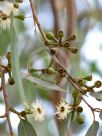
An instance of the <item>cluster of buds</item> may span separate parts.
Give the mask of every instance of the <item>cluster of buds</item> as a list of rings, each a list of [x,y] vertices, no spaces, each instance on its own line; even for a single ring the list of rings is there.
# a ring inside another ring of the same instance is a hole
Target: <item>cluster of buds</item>
[[[13,14],[17,19],[18,14],[19,16],[19,10],[20,12],[19,8],[20,4],[24,1],[22,0],[18,0],[10,1],[4,0],[0,0],[0,28],[3,30],[10,29],[11,19],[11,15]]]
[[[87,95],[87,93],[91,92],[95,92],[95,88],[100,88],[102,86],[102,82],[98,80],[99,81],[93,82],[95,83],[91,86],[88,86],[87,83],[87,81],[92,81],[92,75],[87,75],[89,76],[83,77],[85,78],[75,79],[77,85],[79,86],[80,90],[73,90],[72,94],[73,100],[73,104],[72,108],[73,106],[73,111],[71,115],[71,120],[72,120],[76,117],[77,118],[77,122],[80,124],[84,123],[84,119],[81,114],[83,110],[83,109],[80,105],[80,104],[83,99],[82,100],[83,96],[83,95]]]
[[[89,75],[83,78],[77,79],[77,82],[78,84],[82,89],[83,90],[82,93],[85,94],[88,92],[94,92],[95,90],[95,88],[100,88],[102,86],[102,82],[98,80],[99,81],[95,81],[93,85],[89,86],[87,85],[87,81],[92,81],[92,75]]]
[[[72,104],[73,109],[71,115],[71,120],[72,122],[75,118],[77,122],[79,124],[83,124],[84,123],[84,119],[82,115],[81,114],[83,111],[83,107],[80,106],[81,100],[81,94],[76,90],[74,90],[72,94],[74,101],[73,102],[73,106]]]
[[[46,36],[48,40],[46,41],[45,42],[45,46],[48,46],[50,50],[50,52],[53,56],[54,55],[58,52],[59,47],[60,48],[68,49],[71,53],[77,53],[77,48],[73,47],[70,46],[70,42],[76,39],[75,35],[73,35],[69,36],[66,40],[63,40],[64,35],[63,31],[59,31],[56,39],[55,35],[51,32],[48,32],[46,35]]]
[[[6,56],[7,61],[7,65],[3,65],[1,60],[0,65],[0,77],[1,79],[3,75],[4,77],[4,74],[8,74],[9,76],[8,81],[9,85],[14,85],[15,82],[13,77],[12,76],[12,72],[11,59],[11,53],[9,51]]]

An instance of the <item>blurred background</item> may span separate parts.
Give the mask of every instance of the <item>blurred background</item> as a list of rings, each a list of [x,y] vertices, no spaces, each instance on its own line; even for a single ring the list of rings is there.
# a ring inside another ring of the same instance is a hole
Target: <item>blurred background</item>
[[[76,40],[71,44],[78,48],[78,53],[75,55],[68,53],[65,58],[65,64],[71,74],[75,77],[84,77],[85,75],[92,74],[93,76],[93,80],[90,84],[97,80],[102,80],[102,0],[34,0],[37,15],[45,33],[48,31],[54,32],[55,36],[59,30],[63,30],[65,34],[65,38],[72,34],[76,34]],[[48,67],[50,57],[45,50],[42,45],[43,41],[39,32],[35,24],[34,27],[32,15],[29,3],[29,0],[24,0],[21,6],[21,12],[25,15],[25,19],[26,20],[22,21],[15,19],[15,24],[17,32],[19,50],[20,64],[21,71],[27,72],[27,67],[32,66],[36,68]],[[29,117],[29,119],[34,126],[38,136],[58,136],[58,132],[56,126],[56,124],[52,115],[53,111],[53,106],[56,102],[55,97],[58,96],[62,96],[62,94],[59,94],[53,91],[50,91],[45,88],[39,87],[26,80],[23,80],[24,89],[26,98],[28,103],[31,104],[33,100],[37,98],[41,100],[49,114],[47,118],[44,122],[40,123],[36,123],[32,121],[32,117]],[[71,123],[69,130],[69,136],[84,136],[87,130],[92,123],[92,116],[90,111],[84,103],[80,103],[84,108],[83,115],[85,119],[85,123],[82,125],[78,125],[75,123]],[[10,31],[0,31],[0,55],[2,59],[5,64],[7,63],[5,57],[6,52],[10,50]],[[10,105],[15,107],[19,111],[24,108],[20,95],[20,92],[11,87],[7,83],[7,87]],[[8,136],[8,130],[7,123],[5,119],[0,119],[0,136]],[[11,113],[11,122],[16,136],[17,134],[17,127],[19,120],[17,116]],[[5,106],[4,105],[3,97],[1,91],[0,96],[0,116],[4,113]],[[102,106],[101,102],[97,102],[94,98],[87,98],[86,100],[90,103],[95,107],[98,106]],[[98,136],[102,136],[101,127]],[[69,102],[70,100],[69,95],[65,95]],[[99,119],[98,114],[96,114],[97,120],[101,122]],[[69,92],[71,88],[71,87],[67,87]]]

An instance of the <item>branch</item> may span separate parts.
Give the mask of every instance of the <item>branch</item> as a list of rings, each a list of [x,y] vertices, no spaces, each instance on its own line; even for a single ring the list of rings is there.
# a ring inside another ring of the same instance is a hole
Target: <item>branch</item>
[[[9,117],[9,104],[8,104],[8,96],[7,96],[6,86],[5,86],[5,78],[4,75],[2,76],[2,89],[3,89],[4,102],[5,102],[5,115],[4,116],[7,117],[7,122],[8,122],[9,130],[10,131],[10,136],[14,136],[13,132],[12,125],[11,125],[10,117]],[[3,117],[3,116],[2,117]]]
[[[32,0],[29,0],[31,8],[32,11],[34,24],[35,24],[35,21],[41,34],[44,40],[47,41],[47,39],[43,31],[42,32],[42,28],[38,19],[35,12],[35,8],[33,3]]]

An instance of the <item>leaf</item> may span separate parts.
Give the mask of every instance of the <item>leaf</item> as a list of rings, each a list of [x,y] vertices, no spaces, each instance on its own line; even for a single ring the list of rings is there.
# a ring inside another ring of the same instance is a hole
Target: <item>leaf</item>
[[[41,80],[41,79],[37,77],[33,77],[29,75],[27,75],[23,73],[22,74],[22,78],[24,78],[36,84],[46,88],[49,89],[58,91],[67,92],[67,91],[57,85],[47,81]]]
[[[99,116],[102,121],[102,110],[99,115]]]
[[[37,136],[37,135],[33,127],[27,120],[21,119],[19,124],[18,127],[18,136]]]
[[[11,24],[11,28],[10,29],[11,33],[10,37],[11,35],[11,52],[12,56],[11,54],[12,58],[11,56],[12,70],[12,76],[14,77],[16,88],[18,89],[20,96],[21,101],[25,101],[25,95],[23,87],[21,78],[20,74],[20,70],[19,57],[19,49],[18,51],[19,48],[17,44],[17,37],[16,32],[13,21],[13,16],[12,14]]]
[[[99,127],[99,122],[95,121],[94,121],[88,130],[85,136],[97,136],[97,132]]]
[[[98,100],[102,100],[102,89],[101,91],[95,92],[90,93],[91,96],[96,98]]]

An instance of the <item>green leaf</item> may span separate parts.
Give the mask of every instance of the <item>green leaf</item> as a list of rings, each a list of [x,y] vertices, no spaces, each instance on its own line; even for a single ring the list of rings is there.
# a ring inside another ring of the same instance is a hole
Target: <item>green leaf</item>
[[[99,122],[95,121],[94,121],[88,130],[85,136],[97,136],[97,132],[99,127]]]
[[[18,127],[18,136],[37,136],[37,135],[33,127],[27,120],[21,119],[19,124]]]
[[[36,84],[37,85],[39,85],[48,89],[54,90],[58,91],[67,92],[67,91],[57,85],[47,81],[41,79],[37,77],[33,77],[29,75],[27,75],[23,73],[21,73],[22,77],[23,78],[24,78]]]
[[[99,116],[102,121],[102,110],[99,115]]]
[[[14,77],[16,88],[18,88],[18,89],[20,95],[21,101],[25,101],[26,97],[25,99],[25,95],[22,82],[20,74],[20,70],[19,57],[19,48],[17,44],[17,38],[16,31],[14,25],[13,19],[14,19],[12,14],[11,26],[10,30],[11,32],[11,36],[10,34],[11,38],[11,52],[12,56],[11,54],[12,58],[11,56],[12,70],[12,76]]]
[[[102,100],[102,89],[101,91],[95,92],[90,93],[91,96],[96,98],[98,100]]]

